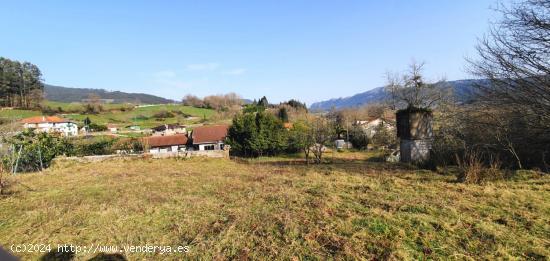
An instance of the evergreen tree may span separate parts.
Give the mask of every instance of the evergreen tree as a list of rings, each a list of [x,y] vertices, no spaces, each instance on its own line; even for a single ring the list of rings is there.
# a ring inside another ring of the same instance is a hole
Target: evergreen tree
[[[289,121],[289,118],[287,110],[285,107],[281,107],[280,109],[279,107],[278,115],[279,119],[284,123],[285,123]]]
[[[42,74],[37,66],[28,62],[13,61],[2,57],[0,57],[0,105],[3,106],[20,107],[29,108],[38,106],[42,98],[43,87],[42,78]]]
[[[266,97],[264,95],[258,102],[258,106],[261,106],[267,108],[269,105],[269,103]]]

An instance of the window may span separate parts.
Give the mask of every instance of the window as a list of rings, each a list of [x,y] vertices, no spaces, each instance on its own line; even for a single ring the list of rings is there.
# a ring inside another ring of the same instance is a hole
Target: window
[[[204,148],[204,150],[214,150],[214,145],[205,145]]]

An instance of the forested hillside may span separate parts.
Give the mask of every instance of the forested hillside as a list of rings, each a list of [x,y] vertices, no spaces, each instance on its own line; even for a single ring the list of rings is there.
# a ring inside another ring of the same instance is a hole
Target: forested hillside
[[[90,95],[96,95],[101,99],[109,100],[109,102],[118,103],[123,103],[128,102],[132,103],[155,104],[162,104],[171,103],[175,102],[172,100],[152,95],[140,93],[128,93],[117,91],[109,91],[102,89],[78,88],[71,88],[45,84],[45,98],[50,101],[69,102],[80,102],[84,101],[90,97]]]

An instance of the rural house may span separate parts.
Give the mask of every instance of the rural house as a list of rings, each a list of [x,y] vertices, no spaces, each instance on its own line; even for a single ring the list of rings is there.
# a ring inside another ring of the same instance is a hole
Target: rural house
[[[376,134],[378,126],[382,126],[384,127],[388,130],[392,130],[394,128],[393,124],[389,121],[385,119],[381,118],[373,118],[373,119],[366,121],[356,121],[355,124],[363,129],[369,138],[371,138]]]
[[[211,126],[201,126],[193,129],[191,136],[192,141],[193,145],[193,149],[201,151],[204,150],[224,150],[224,142],[227,135],[228,129],[228,125],[213,125]]]
[[[108,130],[112,133],[117,133],[118,129],[116,125],[112,124],[107,124],[107,126]]]
[[[26,118],[21,121],[23,123],[23,127],[27,129],[33,129],[38,132],[59,133],[65,136],[78,136],[78,128],[77,124],[69,120],[65,119],[55,116],[36,116],[34,117]]]
[[[176,124],[165,124],[152,128],[153,132],[153,136],[165,136],[179,134],[186,134],[186,127],[182,125]]]
[[[186,151],[187,143],[188,143],[188,139],[187,135],[183,134],[174,134],[176,135],[160,136],[155,136],[147,137],[143,139],[144,145],[149,148],[149,153],[162,153],[173,152]]]

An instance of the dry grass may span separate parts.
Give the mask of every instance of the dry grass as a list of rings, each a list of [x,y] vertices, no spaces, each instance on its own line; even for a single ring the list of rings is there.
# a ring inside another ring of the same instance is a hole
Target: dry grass
[[[129,260],[152,259],[260,259],[422,259],[547,259],[550,255],[550,179],[546,177],[520,181],[496,182],[481,186],[456,183],[455,178],[383,163],[369,162],[355,154],[357,160],[309,167],[281,162],[239,163],[233,161],[209,159],[121,160],[88,164],[62,163],[42,173],[28,174],[10,178],[9,195],[0,198],[0,244],[8,248],[11,244],[36,243],[88,245],[92,243],[106,245],[190,245],[188,254],[124,254]],[[25,259],[37,259],[41,253],[19,253]],[[77,253],[75,258],[86,260],[96,254]]]

